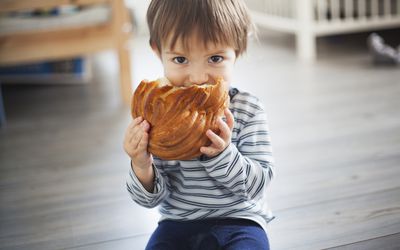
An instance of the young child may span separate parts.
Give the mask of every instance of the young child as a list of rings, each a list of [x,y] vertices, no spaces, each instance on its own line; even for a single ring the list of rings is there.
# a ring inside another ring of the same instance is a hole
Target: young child
[[[133,200],[142,206],[150,208],[158,206],[161,214],[159,225],[149,240],[146,249],[204,249],[208,250],[217,249],[269,249],[266,227],[272,217],[266,205],[266,189],[273,176],[271,148],[265,113],[262,105],[258,99],[250,94],[231,87],[229,91],[231,105],[225,111],[225,118],[218,121],[220,131],[217,135],[209,129],[206,133],[212,145],[200,148],[202,155],[198,158],[186,161],[166,161],[152,156],[147,150],[151,125],[140,117],[133,120],[126,131],[124,148],[131,159],[131,166],[127,184],[127,188]],[[242,0],[152,0],[147,13],[147,19],[150,31],[150,45],[163,64],[165,76],[174,85],[213,83],[221,76],[230,85],[236,59],[246,50],[248,34],[253,27],[247,9]]]

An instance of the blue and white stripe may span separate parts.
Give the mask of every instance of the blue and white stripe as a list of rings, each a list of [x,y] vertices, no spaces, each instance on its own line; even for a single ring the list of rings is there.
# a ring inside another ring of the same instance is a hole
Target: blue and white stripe
[[[231,98],[230,109],[235,118],[235,122],[230,146],[217,156],[212,158],[208,158],[204,156],[188,161],[164,161],[158,158],[154,158],[155,182],[155,189],[152,194],[146,191],[131,169],[127,181],[127,187],[132,199],[140,205],[151,208],[160,205],[159,209],[163,219],[184,220],[194,220],[219,217],[226,218],[245,218],[258,222],[265,230],[267,224],[272,218],[266,203],[266,190],[274,175],[272,152],[266,116],[263,106],[257,98],[247,93],[232,88],[230,92]]]

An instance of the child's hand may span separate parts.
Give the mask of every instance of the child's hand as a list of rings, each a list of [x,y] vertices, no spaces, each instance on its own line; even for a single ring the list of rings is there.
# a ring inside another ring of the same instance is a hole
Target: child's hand
[[[206,133],[206,134],[211,141],[212,143],[210,146],[206,147],[201,147],[200,150],[202,153],[209,157],[212,157],[217,155],[223,151],[230,145],[231,141],[232,132],[234,124],[234,119],[233,115],[227,107],[224,111],[226,119],[226,123],[221,119],[223,118],[219,118],[218,123],[218,124],[220,131],[219,135],[215,134],[212,130],[209,129]]]
[[[148,145],[150,124],[145,120],[141,117],[136,117],[127,128],[124,140],[124,149],[131,159],[134,167],[138,168],[143,170],[148,169],[152,166],[153,160],[152,156],[147,149]]]

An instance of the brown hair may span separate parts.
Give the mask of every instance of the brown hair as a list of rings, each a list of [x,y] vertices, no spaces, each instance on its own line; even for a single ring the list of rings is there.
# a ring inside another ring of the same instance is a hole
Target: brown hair
[[[233,47],[237,56],[241,55],[247,48],[247,39],[250,32],[254,30],[254,26],[249,15],[248,10],[242,0],[152,0],[147,11],[147,20],[150,32],[150,44],[156,46],[161,52],[161,47],[169,38],[173,49],[178,39],[182,39],[184,46],[188,47],[187,39],[194,31],[200,34],[205,46],[210,42],[215,44],[220,43]]]

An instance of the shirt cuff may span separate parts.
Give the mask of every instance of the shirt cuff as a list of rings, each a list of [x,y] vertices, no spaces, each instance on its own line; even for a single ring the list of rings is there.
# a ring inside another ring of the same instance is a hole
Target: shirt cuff
[[[134,183],[143,193],[146,197],[147,198],[149,199],[157,197],[160,193],[162,188],[163,182],[162,184],[162,179],[161,175],[153,163],[152,165],[154,173],[154,181],[153,179],[154,187],[153,192],[148,192],[144,187],[140,181],[137,177],[135,173],[132,168],[132,164],[131,163],[130,171],[130,175]]]

